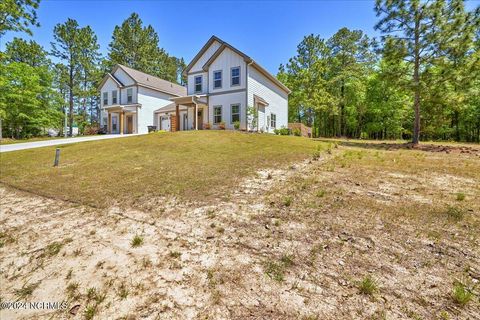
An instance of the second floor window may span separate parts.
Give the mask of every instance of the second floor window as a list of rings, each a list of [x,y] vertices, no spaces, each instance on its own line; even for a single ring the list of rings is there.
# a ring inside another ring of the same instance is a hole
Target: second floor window
[[[214,89],[221,88],[222,86],[222,71],[215,71],[213,72],[214,80]]]
[[[214,109],[214,124],[218,124],[222,122],[222,106],[215,106]]]
[[[196,76],[194,79],[194,89],[195,93],[203,92],[202,91],[202,76]]]
[[[132,103],[133,101],[133,90],[134,89],[130,88],[128,89],[127,90],[127,103]]]
[[[270,118],[271,126],[272,128],[276,128],[276,114],[274,114],[272,113]]]
[[[108,92],[104,92],[103,95],[103,105],[108,105]]]
[[[113,91],[112,92],[112,104],[117,104],[117,91],[115,90]]]
[[[236,67],[231,69],[231,86],[240,85],[240,67]]]

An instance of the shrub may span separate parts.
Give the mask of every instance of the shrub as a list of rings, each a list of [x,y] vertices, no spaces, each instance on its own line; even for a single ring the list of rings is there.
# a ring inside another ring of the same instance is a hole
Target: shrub
[[[297,128],[293,130],[293,135],[296,136],[301,136],[301,130]]]
[[[218,128],[221,130],[225,130],[225,121],[224,123],[223,121],[219,123]]]
[[[207,130],[211,129],[211,127],[210,123],[205,123],[203,126],[204,129]]]
[[[456,198],[457,201],[463,201],[465,198],[465,194],[461,192],[459,193],[457,193]]]
[[[280,129],[274,129],[274,133],[277,135],[288,135],[290,134],[290,130],[287,128],[282,126]]]
[[[233,123],[234,127],[235,130],[239,130],[240,126],[240,121],[236,121]]]
[[[99,133],[100,129],[98,125],[94,124],[95,125],[89,125],[85,126],[84,131],[83,130],[84,135],[95,135]]]

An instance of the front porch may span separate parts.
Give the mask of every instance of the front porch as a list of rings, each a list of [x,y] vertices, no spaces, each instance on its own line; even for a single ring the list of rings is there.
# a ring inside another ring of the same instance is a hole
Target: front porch
[[[209,113],[207,96],[192,95],[189,96],[173,98],[169,99],[174,102],[175,106],[175,117],[173,122],[172,120],[172,126],[171,131],[190,130],[200,130],[204,129],[206,124],[209,123]],[[181,113],[181,107],[184,107],[185,112]]]
[[[106,107],[105,106],[104,110],[107,114],[107,134],[131,134],[138,133],[138,108],[141,106],[138,104],[133,104],[131,105],[117,105]]]

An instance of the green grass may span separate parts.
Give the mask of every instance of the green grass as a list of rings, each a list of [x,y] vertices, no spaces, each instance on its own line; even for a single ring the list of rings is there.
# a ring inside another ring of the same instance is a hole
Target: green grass
[[[173,195],[177,195],[185,199],[200,200],[224,194],[226,190],[238,184],[238,180],[264,167],[275,167],[309,157],[323,143],[306,138],[260,134],[249,134],[237,132],[208,130],[171,133],[153,134],[117,139],[87,142],[19,151],[0,154],[0,182],[24,190],[47,196],[100,207],[107,207],[114,204],[138,207],[155,197]],[[54,154],[57,147],[61,148],[60,165],[57,169],[53,167]]]

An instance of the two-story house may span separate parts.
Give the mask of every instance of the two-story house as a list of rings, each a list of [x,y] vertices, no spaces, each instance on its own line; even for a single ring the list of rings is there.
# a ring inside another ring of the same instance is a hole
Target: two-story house
[[[196,130],[208,128],[217,129],[223,126],[227,129],[233,129],[236,122],[240,129],[273,133],[274,129],[288,126],[288,97],[290,90],[251,58],[219,38],[212,36],[188,65],[184,72],[187,78],[187,88],[118,64],[103,80],[99,85],[102,115],[101,124],[107,127],[108,133],[148,133],[148,126],[153,126],[158,130],[174,131],[185,130]]]
[[[242,52],[215,36],[212,36],[191,61],[184,72],[187,77],[187,96],[170,98],[176,105],[159,108],[156,112],[161,119],[168,117],[175,117],[171,127],[172,131],[178,130],[203,129],[207,123],[213,129],[217,128],[222,124],[228,129],[234,129],[234,123],[238,121],[242,130],[255,130],[272,133],[274,129],[288,126],[288,97],[290,90],[275,77],[268,72],[251,58]],[[249,114],[249,107],[257,112]],[[258,121],[251,121],[255,113]]]
[[[108,133],[148,133],[148,126],[153,126],[159,129],[170,130],[170,123],[161,123],[159,117],[155,116],[155,111],[166,106],[175,106],[170,99],[172,98],[185,96],[187,92],[185,87],[133,69],[122,65],[116,65],[111,72],[106,75],[99,85],[100,96],[101,100],[101,114],[100,123],[102,127],[106,127]]]

